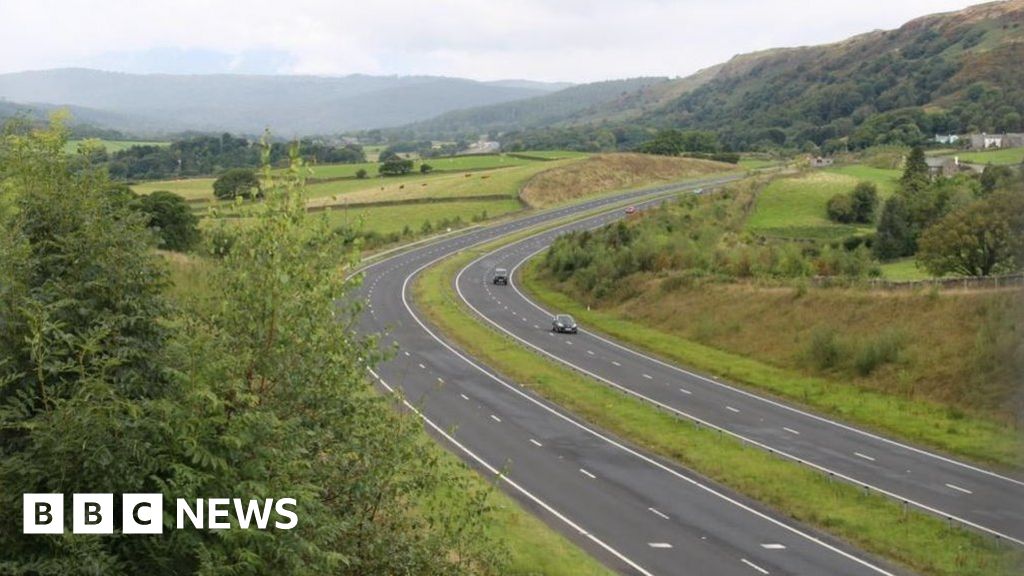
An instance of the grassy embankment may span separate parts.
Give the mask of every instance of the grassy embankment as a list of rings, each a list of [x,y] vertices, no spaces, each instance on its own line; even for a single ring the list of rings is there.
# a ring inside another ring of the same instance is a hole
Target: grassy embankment
[[[463,265],[496,245],[468,250],[426,271],[414,286],[416,302],[431,321],[468,353],[580,417],[647,450],[673,460],[731,488],[755,498],[791,518],[816,527],[928,575],[979,575],[1013,574],[1022,564],[1021,551],[997,545],[991,539],[946,525],[937,518],[904,510],[895,502],[875,494],[867,495],[851,485],[828,481],[824,476],[797,464],[780,459],[709,430],[695,427],[651,406],[535,355],[474,319],[458,301],[449,281]]]
[[[538,574],[573,576],[609,575],[610,571],[568,540],[528,512],[511,498],[493,487],[491,482],[477,474],[453,455],[436,444],[424,433],[423,440],[434,451],[442,466],[469,482],[474,491],[486,489],[489,495],[485,523],[492,538],[506,546],[509,561],[504,573],[524,576]],[[203,293],[205,289],[205,275],[214,262],[173,253],[165,253],[171,272],[170,294],[173,299]],[[468,494],[438,487],[423,498],[438,499],[454,508],[467,509],[474,506]]]

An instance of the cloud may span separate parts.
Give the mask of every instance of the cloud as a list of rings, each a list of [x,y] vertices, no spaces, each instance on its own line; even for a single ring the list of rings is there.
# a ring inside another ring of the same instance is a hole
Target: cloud
[[[830,42],[873,29],[895,27],[912,18],[936,11],[959,9],[973,3],[965,0],[839,1],[675,0],[549,0],[492,1],[468,0],[403,1],[253,0],[243,3],[214,0],[107,0],[101,3],[82,0],[8,0],[0,4],[0,72],[71,66],[85,66],[130,71],[197,73],[224,72],[313,74],[432,74],[487,79],[514,78],[585,81],[646,75],[683,76],[743,52],[776,47]]]

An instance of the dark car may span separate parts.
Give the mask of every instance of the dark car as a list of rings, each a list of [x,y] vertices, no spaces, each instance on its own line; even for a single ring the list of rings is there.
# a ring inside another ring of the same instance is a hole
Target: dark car
[[[564,314],[559,314],[554,317],[552,323],[552,332],[563,333],[576,334],[578,330],[577,324],[571,316]]]
[[[492,283],[498,285],[508,285],[508,273],[507,269],[503,268],[497,268],[493,270],[492,279]]]

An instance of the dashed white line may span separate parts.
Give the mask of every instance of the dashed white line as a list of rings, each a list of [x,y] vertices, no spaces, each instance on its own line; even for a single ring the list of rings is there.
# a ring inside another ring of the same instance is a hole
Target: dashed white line
[[[654,378],[650,375],[645,373],[641,375],[646,379],[650,380]]]
[[[568,345],[572,345],[572,342],[569,340],[565,340],[565,343]]]
[[[950,488],[957,491],[967,494],[973,494],[973,492],[972,491],[955,485],[948,483],[944,484]]]
[[[727,405],[726,408],[728,410],[735,413],[739,413],[741,411],[738,409]]]
[[[616,366],[622,366],[620,365],[622,364],[617,361],[612,361],[612,364]]]
[[[469,397],[464,394],[459,393],[461,394],[460,395],[463,399],[468,401],[469,399]]]
[[[783,430],[795,435],[800,435],[800,432],[794,429],[786,427],[783,427]]]
[[[405,356],[410,356],[410,353],[408,351],[404,351]]]
[[[419,363],[418,366],[422,369],[426,369],[425,365],[421,363]]]
[[[497,422],[501,423],[501,419],[495,415],[491,414],[490,417]]]
[[[858,452],[854,452],[854,455],[863,459],[874,462],[875,458]]]
[[[688,390],[683,388],[680,388],[679,391],[685,394],[690,395],[693,393]]]
[[[762,574],[767,575],[770,573],[768,571],[753,563],[745,559],[741,558],[741,561],[745,564]]]
[[[533,444],[538,447],[543,447],[542,443],[541,443],[536,440],[531,438],[530,441]]]
[[[760,545],[762,548],[772,550],[781,550],[786,548],[786,546],[782,544],[778,543],[765,543]]]
[[[593,356],[594,354],[594,352],[590,350],[588,350],[585,352],[589,355]]]
[[[588,471],[580,467],[579,471],[592,479],[596,479],[596,476]]]
[[[649,547],[659,549],[671,549],[672,545],[668,543],[660,542],[652,542],[648,543]]]
[[[652,507],[649,507],[648,510],[658,516],[668,521],[669,517],[663,513]]]

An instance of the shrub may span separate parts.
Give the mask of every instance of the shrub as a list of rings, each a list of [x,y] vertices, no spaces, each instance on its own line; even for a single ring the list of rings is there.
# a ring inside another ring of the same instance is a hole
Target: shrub
[[[854,209],[853,201],[850,195],[843,193],[839,193],[830,198],[827,204],[827,213],[830,220],[840,223],[851,223],[855,221],[856,215]]]
[[[878,367],[885,364],[897,362],[905,339],[901,333],[893,331],[886,331],[873,340],[866,343],[857,350],[854,359],[854,370],[861,376],[868,376]]]
[[[357,179],[366,179],[368,175],[368,174],[366,170],[362,168],[361,168],[356,171],[355,175]]]
[[[254,169],[236,168],[227,171],[215,180],[213,185],[214,195],[220,200],[230,200],[238,197],[247,198],[260,195],[260,181]]]
[[[820,370],[827,370],[836,367],[839,363],[841,356],[841,350],[835,329],[824,327],[817,327],[812,332],[810,341],[807,348],[807,354],[808,358],[814,366]]]

